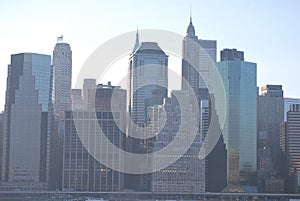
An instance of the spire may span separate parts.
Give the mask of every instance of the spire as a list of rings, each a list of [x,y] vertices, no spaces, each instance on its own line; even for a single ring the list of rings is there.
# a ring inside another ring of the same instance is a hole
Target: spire
[[[192,38],[195,37],[195,31],[194,27],[192,23],[192,17],[191,4],[190,6],[190,20],[189,25],[186,32],[186,35]]]
[[[192,15],[191,2],[190,5],[190,25],[192,22]]]
[[[134,47],[132,53],[134,53],[138,48],[140,44],[139,41],[139,36],[138,29],[137,27],[136,38],[136,39]]]

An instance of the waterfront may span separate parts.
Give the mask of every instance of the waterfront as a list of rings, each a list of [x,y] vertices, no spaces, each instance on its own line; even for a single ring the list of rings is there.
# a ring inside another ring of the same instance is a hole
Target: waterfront
[[[261,194],[257,193],[253,194],[245,193],[214,193],[192,194],[154,194],[150,192],[84,192],[25,192],[17,191],[13,192],[5,191],[7,192],[2,191],[0,194],[0,200],[3,201],[124,201],[136,201],[140,200],[145,201],[179,201],[183,200],[192,201],[200,200],[223,201],[229,200],[231,201],[236,200],[243,201],[252,200],[275,201],[279,200],[290,201],[300,201],[300,194]]]

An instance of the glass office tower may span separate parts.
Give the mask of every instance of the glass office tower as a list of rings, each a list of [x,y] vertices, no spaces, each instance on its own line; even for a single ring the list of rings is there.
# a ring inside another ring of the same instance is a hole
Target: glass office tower
[[[245,62],[241,54],[236,54],[237,50],[235,49],[224,49],[221,53],[221,61],[216,63],[217,68],[222,78],[226,94],[226,116],[225,125],[223,130],[224,142],[226,144],[227,152],[227,175],[228,191],[251,191],[256,189],[248,188],[256,185],[253,174],[255,174],[257,168],[256,149],[257,116],[257,87],[256,64],[249,62]],[[230,52],[231,50],[233,57],[222,57],[225,52]],[[244,187],[243,189],[238,187]]]
[[[167,97],[168,89],[168,56],[159,46],[156,42],[143,42],[139,45],[138,34],[134,50],[129,59],[128,76],[128,88],[127,101],[129,114],[132,121],[137,127],[135,129],[133,125],[128,125],[128,135],[126,148],[130,152],[141,154],[144,153],[151,152],[153,139],[150,138],[146,140],[140,139],[133,137],[132,133],[140,133],[139,128],[145,128],[148,121],[147,108],[153,106],[163,104],[163,100]],[[128,187],[140,191],[149,191],[150,187],[150,176],[145,174],[143,175],[129,175],[128,173],[126,181]],[[136,50],[135,49],[138,46]]]

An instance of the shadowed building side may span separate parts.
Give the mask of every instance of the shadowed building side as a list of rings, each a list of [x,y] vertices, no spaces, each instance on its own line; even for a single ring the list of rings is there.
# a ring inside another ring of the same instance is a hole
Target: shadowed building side
[[[8,67],[8,73],[6,97],[6,101],[4,115],[4,127],[2,153],[2,157],[1,188],[7,190],[47,190],[50,185],[50,163],[52,162],[50,156],[52,154],[50,144],[52,139],[50,131],[52,110],[52,74],[51,57],[46,55],[31,53],[16,54],[11,56],[11,63]]]

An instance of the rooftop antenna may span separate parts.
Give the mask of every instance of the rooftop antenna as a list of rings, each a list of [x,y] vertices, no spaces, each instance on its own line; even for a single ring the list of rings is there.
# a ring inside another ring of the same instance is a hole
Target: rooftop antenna
[[[190,2],[190,20],[191,22],[192,20],[192,8],[191,7],[192,7]]]
[[[57,43],[62,43],[63,41],[63,35],[62,35],[58,37],[57,38]]]

